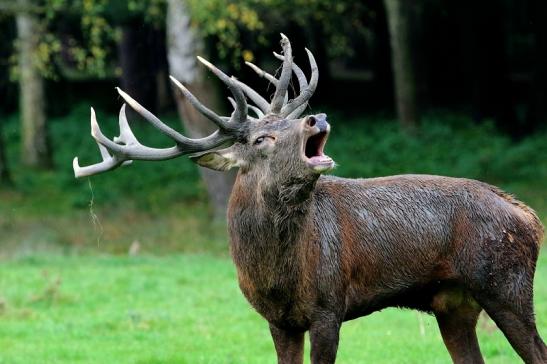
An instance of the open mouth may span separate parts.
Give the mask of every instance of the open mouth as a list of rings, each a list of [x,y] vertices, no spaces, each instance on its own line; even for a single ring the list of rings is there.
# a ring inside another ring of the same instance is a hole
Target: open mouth
[[[309,166],[316,171],[322,172],[333,168],[334,162],[330,157],[324,154],[323,150],[327,140],[328,136],[328,131],[321,131],[309,137],[306,141],[304,145],[304,153],[306,161]]]

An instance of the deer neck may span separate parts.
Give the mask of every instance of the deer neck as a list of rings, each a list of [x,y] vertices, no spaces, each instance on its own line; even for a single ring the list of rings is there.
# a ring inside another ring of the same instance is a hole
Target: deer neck
[[[236,240],[244,245],[248,244],[274,247],[277,251],[282,248],[290,249],[295,247],[302,236],[310,229],[313,209],[313,191],[317,178],[297,179],[281,182],[267,182],[262,178],[248,174],[239,173],[235,183],[230,201],[228,214],[232,241]]]
[[[300,281],[310,260],[308,255],[312,253],[307,243],[313,235],[313,181],[311,186],[305,183],[300,188],[284,186],[272,188],[258,180],[239,174],[233,189],[228,210],[228,219],[230,235],[230,248],[232,257],[237,268],[240,287],[247,298],[255,307],[262,307],[265,303],[259,299],[259,292],[268,292],[277,297],[284,297],[283,306],[288,304],[297,293]],[[306,197],[303,189],[309,190]],[[279,303],[274,299],[271,303]]]

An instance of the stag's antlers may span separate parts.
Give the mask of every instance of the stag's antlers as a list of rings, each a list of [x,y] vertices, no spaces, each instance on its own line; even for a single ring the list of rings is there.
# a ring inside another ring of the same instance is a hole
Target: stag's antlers
[[[283,61],[282,71],[279,79],[262,70],[252,63],[246,62],[254,71],[271,82],[277,88],[270,103],[250,87],[237,79],[228,76],[209,62],[198,56],[198,60],[203,64],[226,84],[233,96],[230,101],[234,107],[231,117],[221,117],[205,106],[186,88],[177,80],[171,76],[171,80],[194,107],[217,126],[218,130],[206,137],[198,139],[192,139],[184,136],[162,122],[155,116],[119,88],[118,92],[125,101],[129,105],[146,120],[175,142],[175,146],[168,148],[152,148],[140,144],[129,127],[125,112],[126,103],[122,106],[119,116],[120,136],[110,140],[101,131],[92,107],[91,112],[91,134],[97,143],[103,161],[89,166],[80,167],[77,156],[73,161],[73,167],[76,178],[102,173],[130,163],[134,160],[150,160],[154,161],[170,159],[183,155],[209,150],[229,142],[243,141],[248,131],[248,122],[256,120],[248,115],[248,109],[253,110],[259,119],[268,114],[275,114],[287,119],[295,119],[305,110],[308,101],[315,91],[318,81],[318,68],[312,53],[306,48],[311,68],[311,76],[309,84],[301,68],[293,63],[291,45],[287,37],[281,33],[282,56],[274,52],[275,57]],[[288,101],[288,88],[292,72],[298,79],[300,93],[292,100]],[[245,96],[249,98],[256,106],[248,105]]]

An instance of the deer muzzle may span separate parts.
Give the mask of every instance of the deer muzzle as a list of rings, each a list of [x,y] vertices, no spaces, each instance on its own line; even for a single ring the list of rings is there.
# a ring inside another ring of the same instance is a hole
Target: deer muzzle
[[[310,168],[316,172],[322,173],[333,168],[335,164],[333,160],[323,152],[330,130],[330,126],[327,120],[327,115],[323,113],[315,115],[310,115],[304,119],[305,127],[308,135],[304,141],[304,148],[303,152],[305,161]]]

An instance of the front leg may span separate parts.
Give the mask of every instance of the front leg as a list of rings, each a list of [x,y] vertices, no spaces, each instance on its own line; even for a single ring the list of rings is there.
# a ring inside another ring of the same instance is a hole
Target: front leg
[[[271,324],[270,325],[270,330],[274,343],[277,354],[278,364],[301,364],[303,361],[304,337],[304,332],[299,332],[284,330],[278,328]]]
[[[309,331],[311,346],[311,364],[331,364],[335,362],[339,339],[339,332],[341,324],[334,314],[322,314],[312,323]]]

